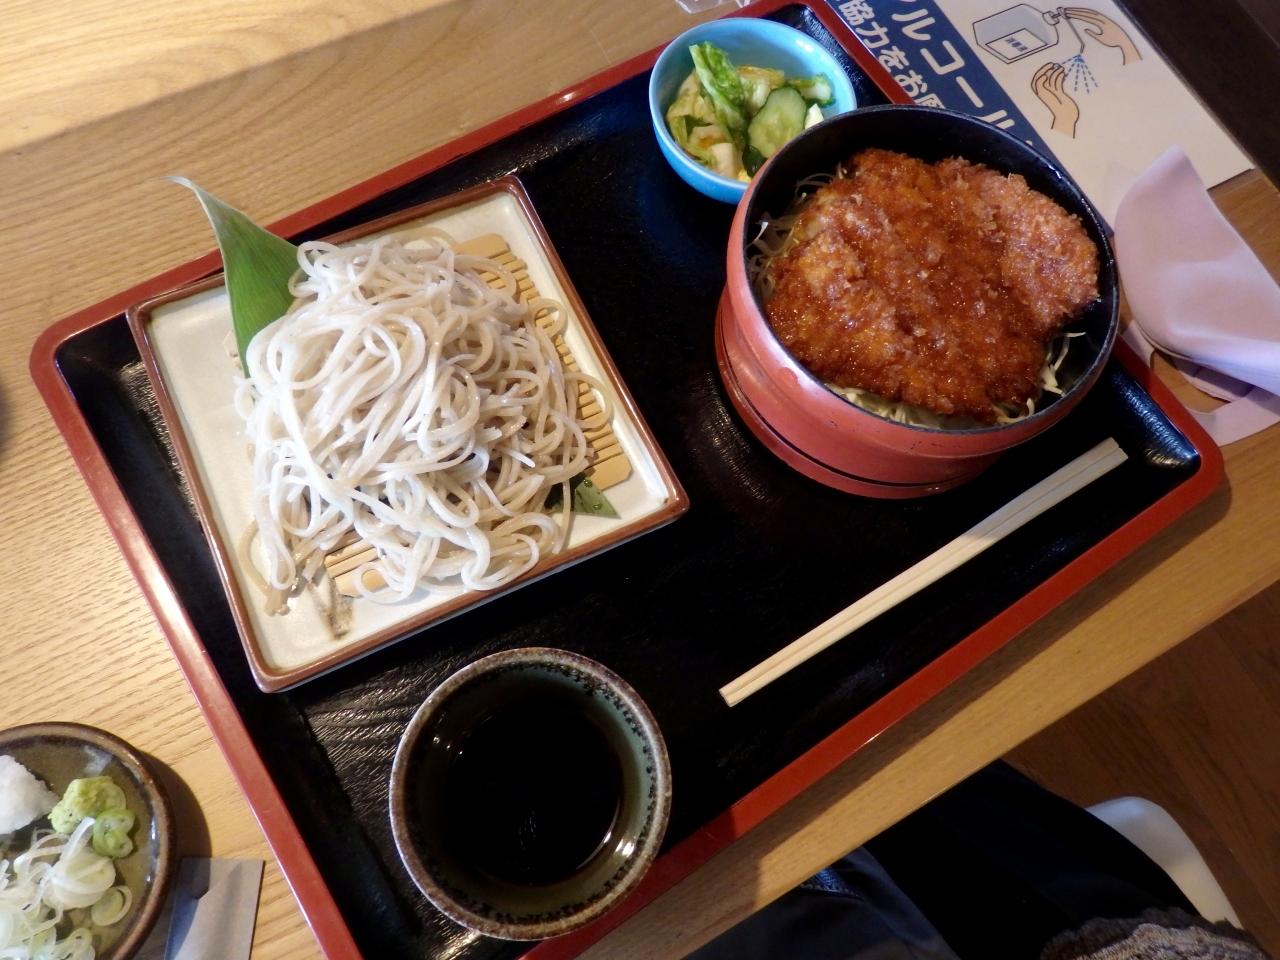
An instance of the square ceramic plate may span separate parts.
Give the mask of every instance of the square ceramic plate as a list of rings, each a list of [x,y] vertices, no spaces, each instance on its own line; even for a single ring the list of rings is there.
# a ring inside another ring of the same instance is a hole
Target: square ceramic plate
[[[231,323],[228,299],[220,276],[140,304],[129,310],[128,318],[190,488],[256,681],[266,692],[283,689],[332,669],[419,630],[669,522],[688,509],[688,499],[626,389],[552,247],[519,181],[508,177],[394,215],[332,238],[341,242],[430,225],[442,228],[459,241],[490,234],[500,234],[514,255],[524,261],[535,290],[566,305],[565,343],[580,367],[603,383],[614,407],[613,431],[632,467],[629,477],[606,491],[621,519],[575,516],[566,550],[549,557],[507,587],[493,592],[420,590],[401,603],[380,603],[367,599],[337,600],[326,579],[292,599],[287,615],[266,615],[261,594],[248,574],[237,545],[251,518],[251,474],[249,454],[241,420],[233,408],[233,366],[224,345]]]

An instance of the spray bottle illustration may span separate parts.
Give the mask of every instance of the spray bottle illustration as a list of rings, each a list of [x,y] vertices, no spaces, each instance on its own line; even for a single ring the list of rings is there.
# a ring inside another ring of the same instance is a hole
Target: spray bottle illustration
[[[1036,70],[1031,81],[1031,88],[1053,116],[1052,129],[1074,138],[1080,112],[1072,93],[1091,93],[1100,85],[1085,59],[1085,36],[1104,46],[1121,50],[1123,65],[1140,60],[1141,55],[1125,31],[1106,15],[1090,8],[1064,7],[1043,11],[1023,2],[972,23],[977,45],[1005,64],[1011,64],[1063,42],[1063,50],[1071,49],[1061,62],[1047,61]]]
[[[1064,18],[1060,10],[1042,12],[1029,4],[1022,3],[974,22],[973,26],[976,42],[1005,63],[1012,63],[1057,44],[1059,37],[1057,26]]]

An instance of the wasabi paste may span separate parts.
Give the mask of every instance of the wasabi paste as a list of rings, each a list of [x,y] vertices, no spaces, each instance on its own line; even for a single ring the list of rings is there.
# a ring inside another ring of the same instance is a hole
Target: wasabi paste
[[[126,800],[123,792],[107,775],[72,780],[64,792],[63,796],[50,813],[51,826],[59,833],[71,834],[85,817],[92,817],[109,808],[126,806]]]

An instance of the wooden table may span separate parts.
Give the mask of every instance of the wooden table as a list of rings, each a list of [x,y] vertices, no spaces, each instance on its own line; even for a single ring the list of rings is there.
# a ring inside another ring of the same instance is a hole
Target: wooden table
[[[269,222],[671,37],[693,20],[669,0],[591,4],[562,0],[522,5],[503,0],[440,3],[424,0],[88,0],[76,2],[8,3],[0,46],[0,286],[7,302],[0,325],[7,348],[0,357],[0,506],[4,686],[0,727],[40,720],[78,720],[111,729],[160,761],[178,803],[184,852],[267,859],[254,958],[314,957],[316,946],[158,630],[27,374],[27,358],[35,337],[53,321],[208,249],[208,229],[187,195],[156,178],[180,170]],[[1274,428],[1226,450],[1229,483],[1211,501],[1116,567],[921,711],[623,926],[590,954],[595,957],[649,958],[681,955],[1280,578],[1280,429]],[[1214,197],[1274,272],[1280,272],[1280,198],[1256,172],[1218,188]]]

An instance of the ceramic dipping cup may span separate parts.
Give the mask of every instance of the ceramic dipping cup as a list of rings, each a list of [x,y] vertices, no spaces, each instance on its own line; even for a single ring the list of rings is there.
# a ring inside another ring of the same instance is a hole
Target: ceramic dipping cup
[[[669,762],[662,736],[650,711],[627,683],[599,663],[566,651],[526,647],[486,656],[455,673],[430,694],[408,725],[397,751],[390,784],[390,810],[394,839],[406,869],[422,893],[447,916],[469,928],[502,939],[535,940],[564,934],[598,918],[632,891],[656,856],[667,824],[671,794]]]

